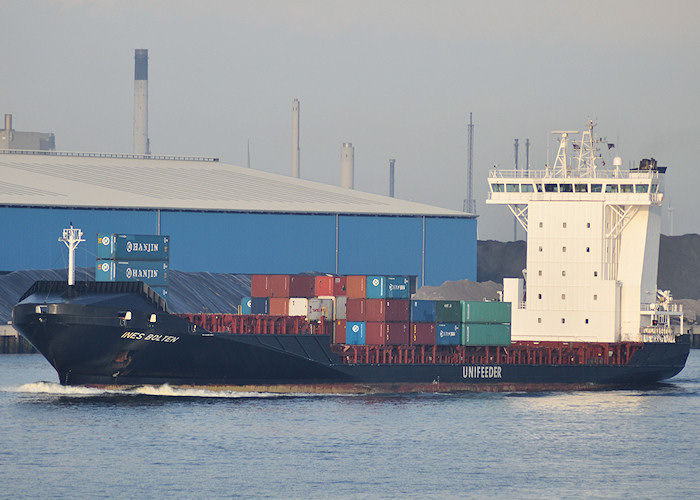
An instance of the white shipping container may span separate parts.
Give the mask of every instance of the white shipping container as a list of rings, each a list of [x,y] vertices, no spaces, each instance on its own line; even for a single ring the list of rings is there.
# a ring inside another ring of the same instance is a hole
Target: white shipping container
[[[306,317],[308,313],[309,305],[309,298],[290,298],[289,303],[288,316],[302,316]]]
[[[307,317],[309,321],[316,321],[322,318],[329,320],[333,320],[333,301],[330,299],[312,298],[308,300],[308,310]]]

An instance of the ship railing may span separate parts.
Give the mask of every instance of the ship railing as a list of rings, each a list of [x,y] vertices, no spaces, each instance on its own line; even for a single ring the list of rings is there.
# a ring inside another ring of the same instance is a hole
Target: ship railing
[[[675,333],[670,327],[662,326],[651,326],[649,327],[642,327],[641,332],[642,342],[667,343],[675,343]]]
[[[601,169],[596,169],[594,175],[583,175],[583,172],[579,172],[575,169],[571,169],[565,176],[559,174],[555,174],[554,168],[547,168],[539,170],[505,170],[494,168],[489,171],[488,178],[515,178],[536,179],[555,178],[553,179],[568,178],[594,178],[647,179],[659,178],[659,172],[654,170],[637,171]]]

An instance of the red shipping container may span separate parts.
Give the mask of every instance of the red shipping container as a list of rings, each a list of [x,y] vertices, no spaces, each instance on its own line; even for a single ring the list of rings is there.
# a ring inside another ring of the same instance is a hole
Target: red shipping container
[[[410,300],[406,299],[387,299],[385,304],[386,312],[386,320],[392,322],[404,322],[408,323],[410,319]]]
[[[365,345],[386,345],[386,336],[385,332],[386,328],[386,323],[382,322],[367,322],[365,329]]]
[[[315,296],[334,296],[334,282],[335,276],[330,276],[325,275],[323,276],[315,276]]]
[[[346,302],[346,320],[353,322],[359,322],[366,321],[366,305],[367,299],[361,298],[348,298]]]
[[[347,296],[346,283],[346,277],[342,276],[336,276],[333,281],[333,295],[338,296]]]
[[[271,277],[270,275],[252,275],[251,280],[251,297],[270,297]]]
[[[386,314],[385,299],[365,299],[366,308],[365,321],[378,322],[382,322],[386,321]]]
[[[352,298],[366,298],[366,283],[367,277],[358,275],[352,275],[350,276],[346,276],[346,293],[347,297]]]
[[[366,321],[373,321],[404,322],[408,322],[410,318],[410,300],[398,299],[366,299]]]
[[[311,298],[315,296],[314,294],[315,276],[309,275],[291,275],[289,281],[289,297],[294,297]]]
[[[269,314],[277,316],[289,316],[289,299],[287,298],[273,297],[275,298],[270,298],[269,305]]]
[[[335,320],[334,325],[334,332],[333,343],[338,344],[346,344],[346,320],[340,320]]]
[[[385,323],[386,339],[386,345],[409,345],[409,323],[397,322],[389,323]]]
[[[283,297],[290,298],[290,275],[270,275],[271,280],[270,291],[270,297]]]
[[[436,327],[434,323],[410,323],[410,345],[434,345],[436,342]]]

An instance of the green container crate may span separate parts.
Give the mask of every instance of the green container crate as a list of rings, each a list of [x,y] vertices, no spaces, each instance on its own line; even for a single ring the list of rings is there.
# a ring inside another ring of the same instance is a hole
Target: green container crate
[[[438,300],[436,303],[436,323],[458,323],[462,322],[461,318],[462,312],[461,301],[454,301]]]
[[[461,301],[461,321],[464,323],[511,323],[511,302],[501,302],[493,301],[489,302],[483,301]]]
[[[462,325],[462,345],[477,346],[507,346],[511,344],[511,333],[509,324],[467,323]]]

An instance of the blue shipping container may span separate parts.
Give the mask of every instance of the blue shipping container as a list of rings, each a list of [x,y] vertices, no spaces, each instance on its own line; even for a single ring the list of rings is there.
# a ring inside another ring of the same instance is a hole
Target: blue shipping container
[[[367,276],[366,287],[366,292],[367,298],[378,299],[382,298],[386,298],[387,280],[385,276]]]
[[[168,286],[168,281],[169,267],[167,262],[159,261],[129,261],[131,262],[108,260],[98,260],[96,264],[96,281],[141,281],[151,286]]]
[[[251,297],[242,297],[241,304],[241,314],[251,314]]]
[[[138,235],[110,234],[98,233],[97,258],[100,259],[123,260],[135,261],[136,260],[165,261],[169,260],[169,243],[170,237],[167,235]]]
[[[461,323],[440,323],[436,325],[436,345],[459,345],[462,339],[461,332]]]
[[[387,280],[386,292],[387,298],[392,298],[409,299],[411,295],[410,284],[409,278],[404,276],[389,276]]]
[[[351,345],[364,345],[366,341],[365,340],[366,325],[365,322],[346,322],[346,344]]]
[[[432,323],[436,323],[436,302],[431,300],[411,300],[411,322]]]
[[[265,297],[254,297],[250,299],[250,314],[269,315],[269,298]]]

